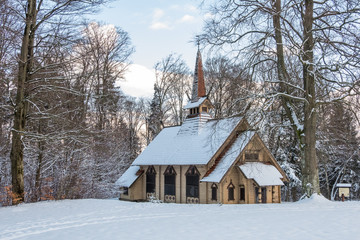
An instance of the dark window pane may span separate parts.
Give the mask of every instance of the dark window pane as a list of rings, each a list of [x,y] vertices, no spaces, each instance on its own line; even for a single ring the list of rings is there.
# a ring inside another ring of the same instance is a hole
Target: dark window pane
[[[155,191],[155,183],[156,175],[150,174],[146,174],[146,192],[149,193],[154,193]]]
[[[259,158],[259,154],[257,153],[245,153],[245,159],[248,160],[258,160]]]
[[[240,187],[240,199],[241,201],[245,201],[245,188],[244,187]]]
[[[217,188],[216,187],[212,187],[212,200],[217,200]]]
[[[228,187],[228,199],[230,200],[234,200],[234,188],[230,187],[229,189]]]
[[[189,197],[199,197],[199,176],[197,175],[191,176],[193,175],[189,175],[187,176],[186,177],[186,196]]]
[[[173,175],[165,175],[165,195],[175,195],[175,177],[177,176]]]

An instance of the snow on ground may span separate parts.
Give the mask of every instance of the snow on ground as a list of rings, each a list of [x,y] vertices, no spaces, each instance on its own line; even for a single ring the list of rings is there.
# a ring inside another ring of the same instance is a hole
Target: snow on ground
[[[0,208],[0,239],[91,239],[204,239],[289,239],[359,239],[360,233],[360,202],[332,202],[320,197],[315,197],[296,203],[243,205],[196,205],[174,204],[144,203],[135,203],[116,200],[94,200],[96,199],[52,201]]]

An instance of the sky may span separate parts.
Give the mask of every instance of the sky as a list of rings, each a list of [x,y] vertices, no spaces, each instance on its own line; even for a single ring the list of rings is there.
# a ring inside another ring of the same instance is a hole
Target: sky
[[[151,97],[153,92],[153,86],[155,79],[155,75],[153,69],[154,64],[172,53],[180,54],[190,68],[194,68],[197,46],[193,41],[196,35],[201,33],[204,20],[211,15],[206,12],[205,8],[200,6],[202,0],[158,0],[146,1],[142,0],[134,1],[116,0],[104,6],[98,14],[91,16],[92,20],[98,21],[104,24],[112,24],[125,30],[129,34],[136,52],[131,57],[132,64],[126,76],[126,81],[119,84],[125,93],[137,97]]]

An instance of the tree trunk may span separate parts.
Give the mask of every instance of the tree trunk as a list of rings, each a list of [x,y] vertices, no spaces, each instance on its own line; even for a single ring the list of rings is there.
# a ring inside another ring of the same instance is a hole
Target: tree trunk
[[[316,109],[315,71],[314,73],[314,54],[313,56],[314,43],[312,30],[313,22],[313,0],[305,0],[305,10],[303,18],[303,36],[304,34],[303,43],[303,77],[306,103],[304,105],[304,156],[302,160],[303,184],[303,190],[306,190],[307,197],[314,193],[320,194],[317,158],[316,157],[316,122],[317,116]]]
[[[31,65],[30,61],[32,61],[31,57],[33,56],[34,32],[33,32],[36,21],[36,0],[28,0],[26,19],[22,41],[21,50],[18,63],[19,64],[17,88],[17,91],[15,103],[16,104],[14,118],[14,123],[12,131],[12,144],[10,156],[12,180],[13,204],[17,204],[24,201],[24,184],[23,161],[23,153],[24,147],[22,141],[26,124],[27,107],[26,100],[27,95],[26,86],[29,75],[29,68]]]
[[[286,83],[290,78],[286,68],[285,61],[283,45],[281,25],[281,17],[280,15],[282,10],[281,7],[281,0],[273,0],[273,22],[275,34],[276,47],[277,61],[277,69],[278,77],[280,84],[279,83],[280,88],[280,92],[290,95],[292,94],[288,90]],[[294,134],[298,139],[301,145],[300,133],[302,132],[302,129],[298,129],[298,125],[295,123],[292,112],[293,110],[288,105],[292,103],[290,99],[282,96],[280,97],[283,108],[284,106],[285,112],[287,117],[291,123]]]

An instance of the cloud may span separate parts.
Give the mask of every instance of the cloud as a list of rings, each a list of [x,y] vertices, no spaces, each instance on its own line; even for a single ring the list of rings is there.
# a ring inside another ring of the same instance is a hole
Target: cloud
[[[136,97],[152,97],[153,93],[153,88],[155,81],[155,73],[154,69],[150,69],[142,65],[136,64],[131,64],[128,70],[125,74],[125,81],[117,82],[117,85],[120,86],[124,93],[131,96]]]
[[[169,23],[163,20],[162,19],[165,14],[165,13],[162,9],[156,8],[153,12],[151,26],[150,24],[149,28],[155,30],[160,30],[164,29],[168,30],[171,29]]]
[[[158,20],[162,17],[164,16],[164,11],[161,9],[158,8],[154,10],[153,15],[153,20]]]
[[[193,22],[195,19],[195,17],[187,14],[183,16],[179,21],[180,23]]]
[[[154,22],[150,25],[150,29],[156,30],[167,29],[171,29],[171,28],[167,23],[163,22]]]
[[[198,10],[198,8],[192,5],[189,4],[185,6],[185,10],[193,12],[197,12]]]

